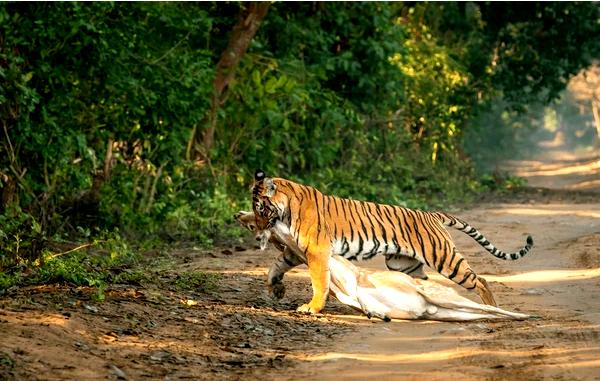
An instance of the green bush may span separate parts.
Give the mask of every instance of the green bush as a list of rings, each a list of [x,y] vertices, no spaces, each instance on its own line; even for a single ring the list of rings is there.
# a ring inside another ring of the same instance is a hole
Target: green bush
[[[0,216],[0,272],[16,267],[27,265],[38,259],[45,245],[46,237],[39,222],[30,214],[22,210],[17,205],[4,211]]]
[[[218,282],[220,279],[220,275],[218,274],[197,271],[195,272],[186,272],[178,275],[174,282],[175,286],[180,289],[189,290],[199,291],[203,292],[215,290],[218,286]]]
[[[247,3],[124,3],[96,2],[34,3],[0,2],[0,267],[16,273],[21,265],[42,265],[42,279],[90,284],[98,277],[93,263],[80,254],[44,261],[56,241],[103,240],[105,252],[126,253],[134,251],[128,242],[188,242],[208,246],[241,234],[231,217],[236,210],[249,208],[249,190],[255,169],[309,184],[336,195],[417,207],[439,207],[481,189],[461,141],[477,115],[492,99],[505,98],[506,106],[517,110],[514,99],[553,98],[568,78],[600,53],[597,4],[534,3],[518,12],[505,3],[274,3],[237,67],[233,67],[227,88],[212,110],[213,84],[222,56]],[[98,267],[133,259],[129,254],[105,255]],[[206,147],[198,143],[212,121],[216,127],[213,144]],[[512,137],[512,131],[498,135]]]

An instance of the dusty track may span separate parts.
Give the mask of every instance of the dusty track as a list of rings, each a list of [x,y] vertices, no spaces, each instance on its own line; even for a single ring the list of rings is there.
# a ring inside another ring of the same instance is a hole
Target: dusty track
[[[524,232],[530,233],[536,238],[536,246],[531,255],[513,263],[500,262],[483,253],[464,237],[456,236],[458,245],[462,248],[474,268],[485,276],[490,283],[502,307],[541,316],[542,320],[534,321],[493,323],[487,322],[465,324],[421,322],[364,323],[352,333],[346,335],[331,347],[331,352],[305,357],[300,369],[312,375],[325,374],[321,379],[338,379],[343,372],[345,379],[364,379],[375,376],[382,376],[386,379],[421,379],[516,380],[554,379],[575,380],[600,379],[600,300],[597,296],[600,289],[600,204],[562,204],[527,205],[507,204],[491,205],[460,214],[474,223],[501,247],[516,248],[524,238]],[[370,263],[369,267],[382,268]]]
[[[387,325],[376,322],[364,325],[344,337],[327,353],[306,357],[298,369],[324,380],[351,379],[359,380],[378,376],[387,379],[397,379],[528,380],[547,379],[570,380],[600,380],[600,374],[600,274],[600,156],[591,152],[582,157],[556,149],[548,150],[529,161],[511,162],[505,167],[510,171],[526,178],[533,188],[509,196],[487,197],[480,207],[459,214],[476,226],[499,247],[509,249],[518,248],[527,233],[534,235],[536,246],[530,255],[517,262],[505,263],[490,257],[465,236],[453,234],[459,247],[465,252],[472,266],[490,282],[502,307],[541,316],[539,321],[455,324],[424,322],[393,322]],[[369,263],[369,267],[383,268],[382,263]],[[497,204],[498,199],[520,202]],[[452,283],[435,275],[439,282]]]
[[[0,297],[0,379],[34,380],[153,379],[243,379],[248,380],[317,378],[321,380],[358,380],[374,376],[391,379],[543,380],[600,380],[600,199],[592,193],[529,191],[516,196],[487,197],[481,206],[457,214],[479,228],[500,248],[511,249],[521,247],[527,233],[534,236],[537,245],[529,255],[517,262],[502,262],[484,252],[466,236],[454,234],[458,245],[476,271],[488,279],[499,303],[503,308],[540,315],[542,320],[518,322],[439,323],[433,322],[396,321],[389,323],[371,321],[331,300],[322,316],[312,317],[295,314],[294,308],[310,297],[310,283],[305,269],[294,270],[286,279],[288,293],[282,301],[273,301],[264,290],[266,269],[276,252],[255,250],[202,252],[194,250],[172,250],[151,268],[152,282],[118,286],[107,290],[105,302],[94,302],[91,289],[71,287],[67,285],[36,287],[12,291]],[[192,269],[223,274],[217,290],[206,292],[172,290],[164,279]],[[381,259],[362,265],[383,269]]]

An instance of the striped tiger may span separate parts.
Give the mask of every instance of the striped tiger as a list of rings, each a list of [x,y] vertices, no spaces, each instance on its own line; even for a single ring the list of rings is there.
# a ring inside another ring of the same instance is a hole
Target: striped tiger
[[[493,295],[485,279],[477,275],[456,248],[445,226],[455,228],[469,235],[495,257],[505,260],[516,260],[527,254],[533,246],[533,238],[528,236],[524,247],[517,252],[507,253],[497,249],[481,233],[464,221],[445,213],[414,210],[401,207],[347,199],[325,195],[315,188],[280,178],[268,178],[262,170],[255,172],[255,180],[252,191],[252,205],[259,231],[272,228],[278,220],[287,226],[298,247],[306,257],[314,295],[310,302],[299,307],[298,312],[318,313],[323,309],[328,295],[330,278],[328,260],[330,255],[340,255],[349,260],[366,260],[378,255],[385,255],[388,269],[424,277],[422,266],[425,264],[464,288],[476,291],[485,304],[496,306]]]
[[[531,317],[524,314],[507,311],[491,306],[478,304],[460,295],[450,288],[436,283],[414,279],[401,272],[368,270],[359,268],[340,255],[329,257],[330,281],[330,293],[342,303],[362,312],[370,318],[376,317],[386,321],[393,319],[424,319],[446,321],[470,321],[484,319],[513,319],[522,320]],[[261,249],[264,249],[269,241],[281,252],[280,257],[290,255],[298,263],[305,263],[305,259],[290,236],[288,227],[278,220],[270,230],[261,231],[257,229],[256,217],[253,212],[239,211],[234,217],[241,225],[254,233],[257,240],[261,242]]]

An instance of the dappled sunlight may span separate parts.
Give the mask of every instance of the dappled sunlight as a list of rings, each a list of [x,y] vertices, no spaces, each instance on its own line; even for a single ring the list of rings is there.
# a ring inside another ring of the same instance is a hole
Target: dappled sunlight
[[[564,210],[536,208],[517,207],[513,208],[504,208],[498,211],[503,213],[515,215],[543,216],[572,216],[583,217],[600,218],[600,212],[593,211],[573,210]]]
[[[346,352],[332,352],[320,355],[302,358],[302,360],[314,362],[321,361],[345,359],[376,363],[424,363],[436,361],[444,361],[461,359],[469,357],[482,356],[499,356],[513,359],[525,358],[531,356],[531,349],[513,350],[491,350],[480,348],[460,348],[435,351],[414,354],[396,353],[389,354],[379,353],[374,354],[368,353]],[[568,349],[558,348],[542,348],[536,349],[536,353],[540,355],[549,356],[556,360],[560,359],[567,356],[588,354],[593,355],[597,354],[600,349],[600,347],[589,347],[585,348]]]
[[[600,189],[600,179],[595,179],[597,180],[582,181],[571,185],[566,188],[577,190],[582,189],[584,189],[596,188]]]
[[[585,368],[587,367],[596,368],[600,369],[600,359],[590,359],[592,360],[574,361],[570,361],[558,364],[547,364],[543,365],[552,368]]]
[[[563,165],[553,165],[548,168],[541,165],[537,168],[529,170],[515,170],[515,174],[522,177],[541,176],[555,176],[577,174],[586,175],[591,174],[600,173],[600,160],[592,160],[592,161],[580,163],[567,163]]]
[[[193,353],[198,351],[196,342],[192,340],[172,339],[160,339],[145,337],[143,339],[138,337],[128,337],[110,338],[113,336],[105,335],[101,335],[96,337],[105,344],[117,347],[127,348],[144,352],[148,350],[175,350],[178,352],[184,351]]]
[[[479,339],[481,335],[475,334],[453,334],[459,332],[462,328],[459,324],[455,327],[453,326],[449,327],[449,330],[453,331],[451,335],[436,335],[433,339],[432,336],[426,335],[417,336],[391,335],[382,338],[378,341],[385,344],[389,347],[393,346],[397,348],[403,348],[404,345],[410,345],[414,343],[421,343],[425,341],[430,341],[435,340],[436,343],[442,343],[446,342],[453,343]],[[398,321],[408,324],[415,324],[414,320],[410,321],[407,320],[403,321]],[[441,322],[437,321],[433,323],[442,325],[443,324],[457,324],[455,323]]]
[[[202,270],[207,273],[233,275],[238,275],[259,276],[263,276],[268,273],[268,269],[264,268],[256,268],[252,270]]]
[[[594,269],[585,269],[563,270],[545,270],[535,271],[511,275],[484,275],[485,279],[489,281],[507,283],[539,283],[584,280],[600,277],[600,268]]]
[[[71,321],[65,318],[65,316],[61,315],[51,314],[53,315],[35,317],[29,318],[26,317],[21,320],[24,323],[36,324],[45,325],[50,324],[48,325],[60,326],[62,327],[70,325]]]
[[[33,315],[9,311],[4,311],[3,316],[9,324],[24,325],[46,325],[64,327],[69,326],[72,321],[63,315],[55,314]]]

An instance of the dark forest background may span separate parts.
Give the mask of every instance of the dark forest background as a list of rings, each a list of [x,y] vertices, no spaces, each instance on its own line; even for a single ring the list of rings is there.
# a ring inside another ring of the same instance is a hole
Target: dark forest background
[[[600,58],[600,4],[592,2],[335,3],[304,2],[300,3],[174,3],[23,3],[1,2],[0,11],[0,290],[22,282],[63,280],[92,285],[111,280],[99,270],[136,261],[142,251],[170,243],[186,242],[203,248],[239,236],[230,219],[235,211],[249,207],[249,189],[255,169],[310,184],[330,194],[421,208],[441,208],[488,189],[521,185],[519,179],[491,173],[494,161],[515,157],[531,148],[531,135],[539,140],[539,125],[548,118],[548,106],[581,116],[581,107],[598,107],[594,101],[566,99],[563,92],[569,80]],[[597,138],[593,127],[576,136]]]

